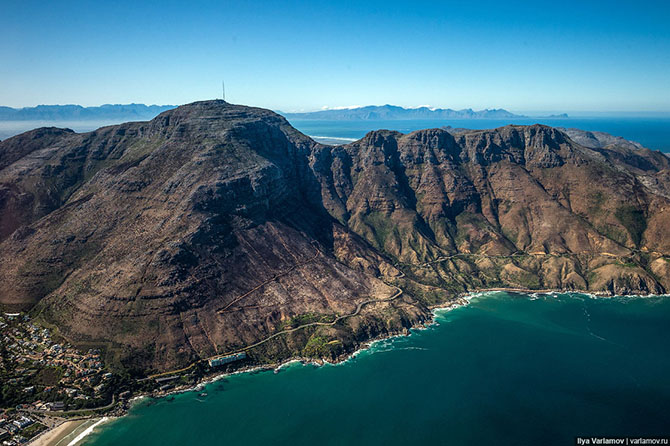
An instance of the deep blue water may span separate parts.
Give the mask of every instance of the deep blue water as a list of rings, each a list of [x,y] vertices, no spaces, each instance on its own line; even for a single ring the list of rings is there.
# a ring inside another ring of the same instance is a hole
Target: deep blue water
[[[452,120],[420,120],[404,121],[400,120],[384,121],[330,121],[292,120],[291,124],[309,136],[342,138],[353,140],[359,139],[372,130],[384,129],[395,130],[405,133],[421,129],[447,126],[477,129],[494,128],[510,124],[521,124],[526,125],[540,123],[557,127],[573,127],[585,130],[605,132],[638,142],[648,148],[670,152],[670,118],[593,117],[595,118],[578,118],[556,119],[529,118],[509,120],[468,119]],[[66,127],[78,132],[90,131],[105,125],[117,124],[119,122],[105,121],[0,121],[0,140],[37,127],[46,126]]]
[[[239,374],[207,385],[208,397],[199,397],[196,392],[182,393],[171,400],[143,400],[132,408],[129,415],[103,426],[84,442],[88,445],[171,445],[196,444],[257,445],[279,444],[374,445],[439,444],[470,445],[570,445],[576,436],[665,435],[670,434],[670,301],[669,297],[595,299],[579,294],[544,295],[534,299],[520,294],[493,293],[473,299],[468,306],[437,314],[435,325],[408,336],[382,341],[345,363],[320,367],[296,364],[276,373]]]
[[[362,138],[368,131],[382,129],[395,130],[406,133],[416,130],[428,128],[437,128],[449,125],[458,128],[482,129],[495,128],[510,124],[528,125],[538,123],[558,127],[572,127],[590,131],[600,131],[608,133],[641,143],[645,147],[670,153],[670,118],[610,118],[576,118],[554,119],[530,118],[508,120],[471,119],[449,120],[419,120],[405,121],[401,120],[377,121],[334,121],[290,120],[291,124],[302,132],[310,136],[344,138],[354,140]]]

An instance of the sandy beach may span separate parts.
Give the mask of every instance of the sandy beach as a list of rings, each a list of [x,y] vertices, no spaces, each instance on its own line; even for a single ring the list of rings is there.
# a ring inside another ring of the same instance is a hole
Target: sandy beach
[[[64,446],[73,445],[80,441],[84,438],[85,434],[90,433],[90,429],[105,419],[99,418],[86,419],[70,421],[66,421],[54,428],[42,434],[29,443],[30,446]]]

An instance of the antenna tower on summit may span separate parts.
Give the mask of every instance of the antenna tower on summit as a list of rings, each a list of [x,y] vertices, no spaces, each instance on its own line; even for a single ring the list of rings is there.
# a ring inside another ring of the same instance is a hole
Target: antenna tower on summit
[[[226,98],[225,95],[225,84],[223,80],[222,81],[222,95],[224,102]]]

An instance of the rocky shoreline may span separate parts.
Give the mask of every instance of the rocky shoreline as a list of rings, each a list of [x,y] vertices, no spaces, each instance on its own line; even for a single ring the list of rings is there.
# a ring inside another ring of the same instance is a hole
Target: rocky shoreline
[[[210,374],[202,377],[195,384],[183,385],[164,391],[157,390],[150,392],[141,393],[105,412],[104,416],[111,420],[125,416],[133,405],[146,398],[160,399],[187,392],[198,392],[203,390],[205,386],[233,375],[274,370],[276,374],[283,368],[294,363],[300,363],[304,365],[312,364],[317,366],[341,364],[355,357],[362,352],[369,349],[376,343],[398,337],[411,335],[411,331],[426,329],[435,323],[436,312],[442,310],[451,310],[468,305],[471,299],[489,293],[503,292],[518,293],[529,295],[538,294],[567,293],[583,294],[597,298],[614,297],[610,292],[593,292],[581,290],[568,290],[552,289],[534,290],[519,288],[489,288],[460,293],[450,301],[429,307],[430,313],[430,319],[424,322],[416,323],[395,332],[387,332],[356,345],[354,350],[340,355],[331,360],[325,358],[317,359],[300,356],[295,356],[276,363],[254,364],[244,366],[234,370]],[[660,295],[650,293],[646,294],[625,295],[625,297],[650,297],[655,296],[670,297],[670,294]],[[59,429],[60,425],[45,431],[35,439],[48,437],[54,429]],[[37,445],[47,444],[49,443],[33,443]],[[74,420],[65,420],[66,423]],[[99,416],[88,418],[100,418]]]
[[[317,359],[300,356],[294,356],[281,362],[251,365],[245,366],[235,370],[218,373],[203,377],[194,385],[179,386],[167,391],[159,391],[149,392],[135,396],[129,402],[133,402],[147,397],[156,398],[162,398],[181,393],[193,391],[200,391],[206,385],[227,377],[239,374],[263,371],[278,370],[292,363],[310,364],[321,366],[328,364],[335,365],[346,362],[363,351],[367,350],[375,343],[398,337],[411,335],[411,331],[425,329],[435,323],[434,319],[436,311],[445,310],[451,310],[468,305],[471,299],[488,293],[505,292],[527,294],[527,295],[538,294],[570,293],[587,295],[596,298],[604,298],[617,296],[607,292],[594,292],[582,290],[571,290],[549,289],[535,290],[519,288],[488,288],[461,293],[448,303],[439,304],[429,307],[430,313],[430,320],[414,324],[399,331],[385,333],[370,339],[356,346],[353,351],[342,354],[331,360],[325,358]],[[652,293],[646,294],[635,294],[625,295],[622,297],[670,297],[670,294],[657,295]]]

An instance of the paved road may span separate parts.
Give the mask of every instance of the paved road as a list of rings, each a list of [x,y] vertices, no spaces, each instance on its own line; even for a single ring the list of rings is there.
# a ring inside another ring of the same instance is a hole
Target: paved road
[[[184,368],[161,373],[149,376],[151,379],[160,377],[162,376],[181,373],[190,369],[203,360],[208,360],[241,352],[261,345],[279,336],[297,331],[312,326],[332,326],[342,320],[358,315],[364,306],[373,303],[377,303],[388,302],[396,299],[402,295],[403,290],[395,286],[397,290],[395,294],[387,298],[381,299],[370,299],[360,302],[357,306],[355,312],[345,315],[339,316],[330,322],[315,322],[302,325],[294,328],[288,329],[275,333],[260,341],[240,349],[217,355],[199,360]]]
[[[312,326],[332,326],[344,319],[358,315],[364,306],[370,303],[374,303],[387,302],[398,298],[403,292],[400,288],[396,287],[398,291],[393,296],[382,299],[369,299],[358,304],[356,309],[353,313],[337,317],[331,322],[315,322],[302,325],[294,328],[281,331],[274,334],[256,343],[239,350],[234,351],[223,355],[217,355],[211,358],[224,356],[240,352],[260,345],[276,337],[284,334],[291,333],[304,328]]]
[[[116,403],[116,395],[113,395],[112,402],[104,406],[97,407],[64,411],[47,411],[32,409],[22,409],[20,410],[36,414],[41,414],[53,416],[59,416],[77,414],[77,413],[86,412],[106,410],[112,408]]]

